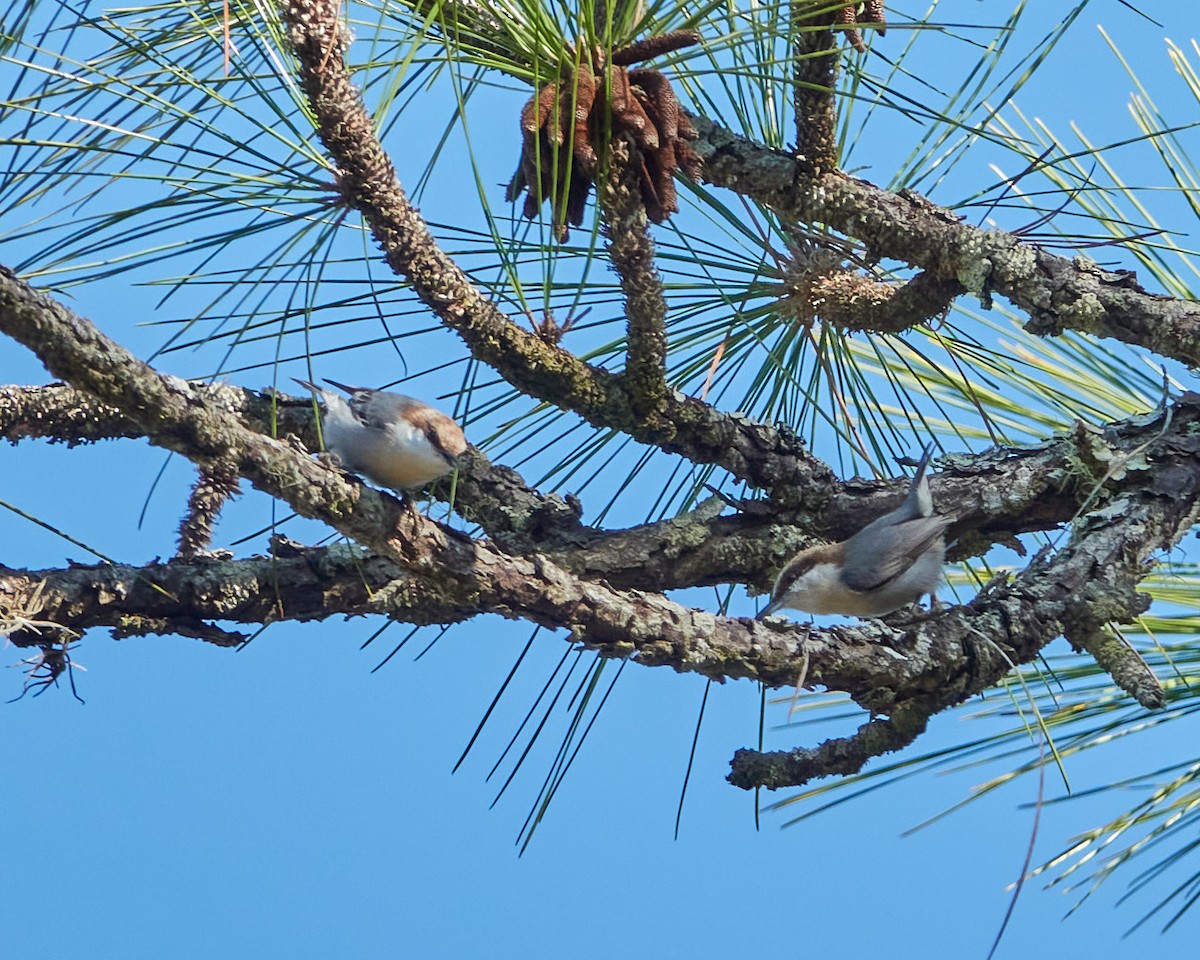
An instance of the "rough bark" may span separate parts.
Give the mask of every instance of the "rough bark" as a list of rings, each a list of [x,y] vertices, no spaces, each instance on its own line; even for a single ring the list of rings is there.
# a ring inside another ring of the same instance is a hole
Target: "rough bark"
[[[463,460],[453,508],[485,534],[475,538],[432,520],[300,450],[291,438],[316,449],[311,404],[273,393],[190,383],[156,372],[57,302],[0,269],[0,330],[29,347],[66,386],[0,388],[0,435],[14,442],[40,437],[71,443],[140,436],[190,458],[202,472],[184,555],[167,563],[28,571],[0,566],[0,617],[17,645],[42,647],[99,626],[120,636],[170,632],[228,646],[244,639],[212,621],[251,624],[377,614],[416,624],[453,622],[490,612],[555,628],[600,654],[725,679],[748,678],[781,688],[797,682],[844,691],[874,715],[857,733],[812,748],[775,754],[738,753],[730,780],[740,786],[779,786],[857,770],[870,758],[913,742],[936,712],[986,689],[1061,635],[1093,656],[1143,705],[1161,706],[1163,694],[1151,672],[1114,639],[1109,624],[1129,621],[1146,607],[1136,588],[1157,556],[1189,532],[1200,513],[1200,398],[1187,394],[1153,417],[1069,433],[1037,449],[947,458],[930,482],[940,511],[954,515],[957,557],[975,556],[1022,533],[1074,523],[1067,547],[1035,557],[1012,581],[995,581],[968,603],[922,618],[808,631],[776,619],[760,623],[683,607],[663,594],[678,587],[738,582],[762,590],[787,556],[816,537],[841,540],[902,497],[904,483],[841,482],[785,428],[757,422],[671,390],[664,379],[665,302],[648,234],[609,198],[612,255],[626,289],[631,357],[624,375],[597,368],[505,317],[439,246],[404,192],[344,61],[348,43],[334,0],[294,0],[285,7],[299,72],[345,204],[362,214],[390,265],[479,360],[528,394],[701,465],[716,465],[766,494],[763,500],[712,500],[677,518],[618,531],[587,526],[578,500],[532,489],[512,470],[471,449]],[[705,180],[768,205],[788,220],[825,225],[861,243],[870,257],[897,259],[922,271],[909,283],[870,298],[828,291],[844,329],[900,330],[935,315],[964,290],[986,303],[998,293],[1029,315],[1028,330],[1047,336],[1069,329],[1122,340],[1193,365],[1200,357],[1197,304],[1146,293],[1130,275],[1048,253],[1005,233],[972,227],[916,194],[893,193],[740,138],[697,115]],[[235,558],[203,553],[212,517],[239,478],[354,542],[316,549],[276,539],[272,557]],[[809,152],[830,159],[829,143]]]

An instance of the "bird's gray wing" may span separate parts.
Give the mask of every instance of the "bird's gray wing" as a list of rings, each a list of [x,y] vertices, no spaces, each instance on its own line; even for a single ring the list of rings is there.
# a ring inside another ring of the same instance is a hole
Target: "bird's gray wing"
[[[384,429],[405,414],[414,401],[404,395],[386,391],[362,391],[351,398],[351,406],[361,421],[370,428]]]
[[[870,525],[846,541],[842,582],[854,591],[867,591],[879,588],[900,575],[941,536],[952,518],[936,515],[928,517],[921,517],[875,528]]]

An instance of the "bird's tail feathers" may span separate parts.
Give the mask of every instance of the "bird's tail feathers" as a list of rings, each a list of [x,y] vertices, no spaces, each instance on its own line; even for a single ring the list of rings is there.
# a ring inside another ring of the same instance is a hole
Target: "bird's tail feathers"
[[[920,482],[929,464],[936,444],[932,441],[926,445],[918,462],[912,483],[914,485]]]
[[[930,516],[933,511],[933,505],[928,483],[925,477],[926,471],[934,449],[934,443],[930,442],[924,449],[910,484],[908,494],[904,503],[899,510],[897,520],[911,519],[922,516]]]

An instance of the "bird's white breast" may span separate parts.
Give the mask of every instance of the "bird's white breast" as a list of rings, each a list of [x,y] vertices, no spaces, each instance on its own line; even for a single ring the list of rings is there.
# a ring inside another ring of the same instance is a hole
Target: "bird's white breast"
[[[325,442],[328,449],[337,454],[347,468],[366,477],[376,484],[398,490],[404,490],[419,487],[449,472],[450,465],[424,432],[401,419],[383,426],[367,426],[354,416],[348,405],[337,396],[335,404],[326,394]]]
[[[918,600],[922,595],[935,593],[941,581],[944,551],[941,540],[917,558],[909,568],[883,587],[870,591],[853,591],[842,582],[838,567],[830,563],[819,562],[789,585],[782,605],[817,615],[848,615],[866,618],[883,616]]]

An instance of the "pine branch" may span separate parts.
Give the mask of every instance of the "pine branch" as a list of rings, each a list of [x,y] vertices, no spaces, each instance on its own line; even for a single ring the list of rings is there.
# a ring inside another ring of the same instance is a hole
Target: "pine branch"
[[[641,420],[660,423],[669,388],[666,378],[667,339],[666,334],[666,305],[661,278],[655,265],[655,251],[645,207],[640,195],[637,175],[633,168],[636,147],[624,142],[614,142],[609,158],[610,170],[599,184],[599,201],[607,244],[606,248],[624,294],[627,331],[625,378],[633,411]]]
[[[542,553],[563,569],[586,579],[605,579],[618,588],[640,587],[657,591],[737,582],[767,590],[778,567],[813,539],[842,540],[859,530],[865,520],[894,508],[905,493],[907,481],[843,481],[810,498],[811,506],[784,508],[767,501],[724,501],[714,498],[679,516],[625,529],[602,529],[581,524],[582,507],[574,498],[540,494],[509,467],[494,464],[473,447],[462,459],[454,506],[467,519],[480,524],[498,546],[510,553]],[[979,556],[994,544],[1020,547],[1016,535],[1057,529],[1077,516],[1082,500],[1118,492],[1103,476],[1081,473],[1082,444],[1099,444],[1111,460],[1126,459],[1152,439],[1183,446],[1200,427],[1200,412],[1187,396],[1150,421],[1141,416],[1021,451],[994,450],[948,458],[929,481],[939,510],[958,519],[951,533],[960,542],[951,557]],[[62,385],[46,387],[0,387],[0,433],[14,442],[36,435],[68,443],[107,438],[143,436],[140,428],[114,408],[98,404],[80,391]],[[237,413],[252,431],[298,435],[311,450],[318,445],[309,401],[229,386],[191,383],[191,387],[208,402]],[[1187,468],[1177,454],[1157,463],[1159,472]],[[6,410],[35,411],[40,403],[47,415],[7,418]],[[1146,485],[1154,480],[1147,471],[1135,471],[1128,481]]]
[[[569,630],[571,638],[609,657],[630,657],[645,665],[666,665],[717,679],[749,677],[773,686],[790,685],[803,669],[807,682],[846,692],[858,703],[878,715],[904,714],[906,727],[990,686],[1015,665],[1031,661],[1053,638],[1094,630],[1096,623],[1133,619],[1147,604],[1135,590],[1157,552],[1172,547],[1194,524],[1200,511],[1200,441],[1190,434],[1172,435],[1167,427],[1200,411],[1200,394],[1180,398],[1171,421],[1140,446],[1137,456],[1156,464],[1144,489],[1129,479],[1138,472],[1129,463],[1111,501],[1076,523],[1071,543],[1052,557],[1040,555],[1009,585],[986,589],[970,603],[907,625],[874,624],[803,633],[777,619],[761,622],[726,618],[680,606],[662,596],[577,578],[543,556],[515,557],[435,523],[280,442],[256,433],[184,381],[157,373],[66,308],[5,273],[0,273],[0,329],[32,349],[52,372],[121,411],[155,443],[201,462],[235,463],[238,474],[304,516],[321,520],[403,570],[414,588],[391,593],[389,615],[417,623],[455,621],[486,611]],[[6,609],[20,611],[39,587],[28,576]],[[1079,430],[1077,442],[1099,442],[1095,435]],[[45,600],[33,614],[49,619]]]
[[[528,486],[515,469],[493,464],[481,450],[471,446],[460,460],[460,474],[454,501],[455,509],[467,519],[478,524],[504,548],[525,553],[535,544],[568,540],[586,535],[589,530],[580,523],[581,505],[554,494],[544,495]],[[41,386],[0,386],[0,435],[14,444],[22,440],[41,438],[73,445],[83,443],[145,436],[141,428],[113,406],[100,403],[86,393],[64,384]],[[250,429],[271,437],[295,436],[312,452],[321,449],[310,400],[287,396],[269,388],[259,392],[227,384],[189,383],[189,387],[211,402],[237,415]],[[433,487],[434,496],[447,497],[448,488],[443,484]]]
[[[828,468],[809,454],[793,435],[714,410],[711,406],[672,390],[663,398],[661,417],[646,423],[639,416],[621,377],[585,363],[560,347],[525,330],[502,314],[440,248],[399,184],[393,166],[374,133],[374,126],[343,59],[349,43],[340,20],[338,0],[297,0],[284,7],[291,37],[300,65],[300,79],[316,117],[321,139],[333,159],[344,201],[363,215],[392,269],[412,283],[415,291],[447,327],[457,332],[477,359],[488,364],[517,389],[576,413],[594,425],[614,429],[695,461],[722,466],[735,477],[764,488],[780,487],[783,496],[832,479]]]
[[[812,180],[839,169],[839,147],[836,135],[837,121],[835,95],[840,53],[836,46],[833,24],[840,19],[840,12],[831,7],[816,7],[808,0],[792,0],[788,7],[792,38],[793,82],[793,105],[797,143],[795,155],[797,176]]]
[[[895,259],[920,268],[943,282],[958,282],[986,306],[997,293],[1028,313],[1027,331],[1044,336],[1074,330],[1143,347],[1193,366],[1200,362],[1200,303],[1147,293],[1129,271],[1107,271],[1084,257],[1068,259],[1041,249],[1003,231],[966,225],[957,215],[912,192],[893,193],[842,174],[829,174],[806,188],[795,160],[734,134],[704,117],[692,118],[701,138],[693,146],[704,162],[704,180],[765,203],[786,219],[823,223],[863,242],[871,257]]]

